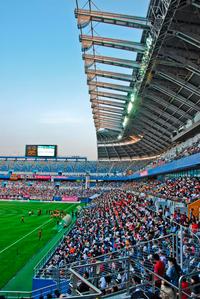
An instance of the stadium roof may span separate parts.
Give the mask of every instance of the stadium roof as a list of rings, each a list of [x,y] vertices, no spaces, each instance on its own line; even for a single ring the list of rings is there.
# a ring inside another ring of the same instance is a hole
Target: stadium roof
[[[195,0],[151,0],[146,17],[134,16],[98,10],[92,1],[87,1],[85,8],[79,7],[78,0],[75,14],[80,32],[80,41],[82,45],[83,57],[95,127],[97,134],[98,158],[101,159],[146,157],[157,156],[173,144],[172,137],[179,133],[180,129],[187,125],[190,120],[192,123],[200,110],[200,61],[199,57],[200,49],[200,0]],[[109,30],[111,26],[125,27],[129,30],[141,30],[141,41],[128,40],[122,37],[116,38],[109,37]],[[106,26],[106,36],[99,36],[96,31],[96,25]],[[135,58],[127,59],[126,55],[118,57],[119,52],[135,52]],[[101,54],[99,49],[109,47],[113,54],[108,56]]]

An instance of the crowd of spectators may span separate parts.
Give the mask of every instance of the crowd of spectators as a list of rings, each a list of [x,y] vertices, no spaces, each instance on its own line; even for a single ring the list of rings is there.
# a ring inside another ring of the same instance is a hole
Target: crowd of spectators
[[[163,165],[164,164],[171,161],[175,160],[198,153],[200,153],[200,134],[197,134],[197,135],[190,139],[175,146],[168,150],[159,157],[159,158],[152,161],[146,166],[145,167],[145,169],[148,169]],[[144,168],[144,167],[142,168],[143,170]]]
[[[54,182],[34,181],[8,181],[4,184],[0,185],[0,198],[5,199],[9,198],[10,199],[14,198],[15,199],[32,199],[47,200],[51,200],[55,197],[73,196],[77,196],[79,198],[84,197],[88,197],[92,196],[98,192],[98,190],[94,188],[90,189],[85,189],[85,186],[81,183],[73,182],[75,183],[69,182],[63,183],[58,185]]]
[[[0,198],[6,199],[7,198],[16,198],[20,199],[27,198],[50,200],[55,196],[66,196],[89,197],[107,191],[115,190],[120,188],[122,190],[135,190],[140,193],[144,193],[149,195],[174,201],[183,202],[187,204],[199,199],[200,199],[200,177],[191,177],[166,178],[161,180],[155,179],[148,179],[140,181],[126,182],[121,181],[111,182],[107,181],[91,182],[86,187],[85,181],[61,181],[57,182],[43,181],[28,181],[24,180],[18,181],[12,181],[2,182],[0,186]]]
[[[196,142],[193,145],[186,148],[179,152],[177,152],[177,155],[173,158],[175,159],[179,159],[183,157],[192,155],[198,153],[200,153],[200,140]]]
[[[136,182],[132,182],[124,185],[124,188],[128,189],[132,189],[149,194],[162,198],[186,203],[190,203],[196,200],[200,199],[200,178],[198,177],[180,177],[176,178],[172,178],[161,180],[153,179],[149,179],[142,181]]]
[[[116,256],[121,257],[129,255],[133,258],[131,272],[134,278],[136,274],[146,279],[150,279],[148,271],[145,271],[145,267],[154,272],[154,280],[156,287],[161,288],[167,287],[156,274],[165,278],[172,284],[176,286],[181,273],[186,273],[192,269],[200,267],[199,261],[196,257],[199,247],[191,235],[183,235],[184,246],[183,251],[183,259],[187,262],[181,270],[178,266],[175,258],[173,255],[173,246],[169,236],[170,233],[180,232],[178,222],[187,228],[192,224],[186,215],[182,215],[179,210],[173,215],[166,209],[158,214],[151,209],[153,203],[130,193],[119,190],[109,192],[105,193],[99,198],[93,201],[91,205],[83,209],[77,220],[75,225],[70,232],[59,245],[55,253],[42,270],[40,274],[43,276],[52,276],[52,273],[60,273],[61,278],[69,264],[87,264],[92,262],[103,261],[99,266],[99,276],[98,287],[106,294],[107,290],[116,287],[118,290],[124,287],[127,278],[123,269],[123,263],[115,261]],[[111,260],[110,266],[105,270],[103,260]],[[90,278],[90,273],[88,273],[86,278]],[[135,262],[139,260],[139,265]],[[171,221],[175,219],[176,223]]]

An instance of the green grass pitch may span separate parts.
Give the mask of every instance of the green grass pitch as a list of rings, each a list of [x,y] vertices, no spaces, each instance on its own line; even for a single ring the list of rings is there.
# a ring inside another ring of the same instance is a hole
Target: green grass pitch
[[[62,203],[53,203],[31,202],[4,202],[0,202],[0,289],[30,260],[32,256],[38,252],[44,245],[56,235],[57,231],[57,220],[50,217],[50,215],[45,213],[48,210],[54,210],[56,209],[63,210],[67,213],[70,213],[70,211],[75,210],[78,204]],[[38,232],[41,227],[42,229],[42,238],[39,240]],[[37,215],[38,209],[42,209],[42,216]],[[34,215],[29,216],[29,211],[34,210]],[[24,223],[20,222],[23,215],[24,217]]]

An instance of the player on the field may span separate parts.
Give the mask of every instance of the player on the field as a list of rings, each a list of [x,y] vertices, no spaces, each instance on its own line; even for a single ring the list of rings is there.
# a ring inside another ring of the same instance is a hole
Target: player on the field
[[[41,240],[42,236],[42,229],[39,229],[38,234],[38,239]]]

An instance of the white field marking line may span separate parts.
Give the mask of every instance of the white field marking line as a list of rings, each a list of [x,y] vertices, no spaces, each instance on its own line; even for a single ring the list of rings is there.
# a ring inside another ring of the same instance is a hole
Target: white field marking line
[[[24,236],[8,246],[1,251],[0,250],[0,254],[2,253],[8,249],[22,240],[31,234],[35,231],[39,229],[39,228],[44,226],[53,220],[54,219],[51,219],[47,221],[30,232]],[[68,208],[68,209],[65,210],[68,210],[70,208],[71,204]]]
[[[35,231],[39,229],[40,227],[44,226],[51,221],[53,220],[51,219],[49,220],[36,228],[30,232],[19,239],[5,248],[1,251],[0,250],[0,254],[7,250],[8,249],[22,240],[31,234]]]

